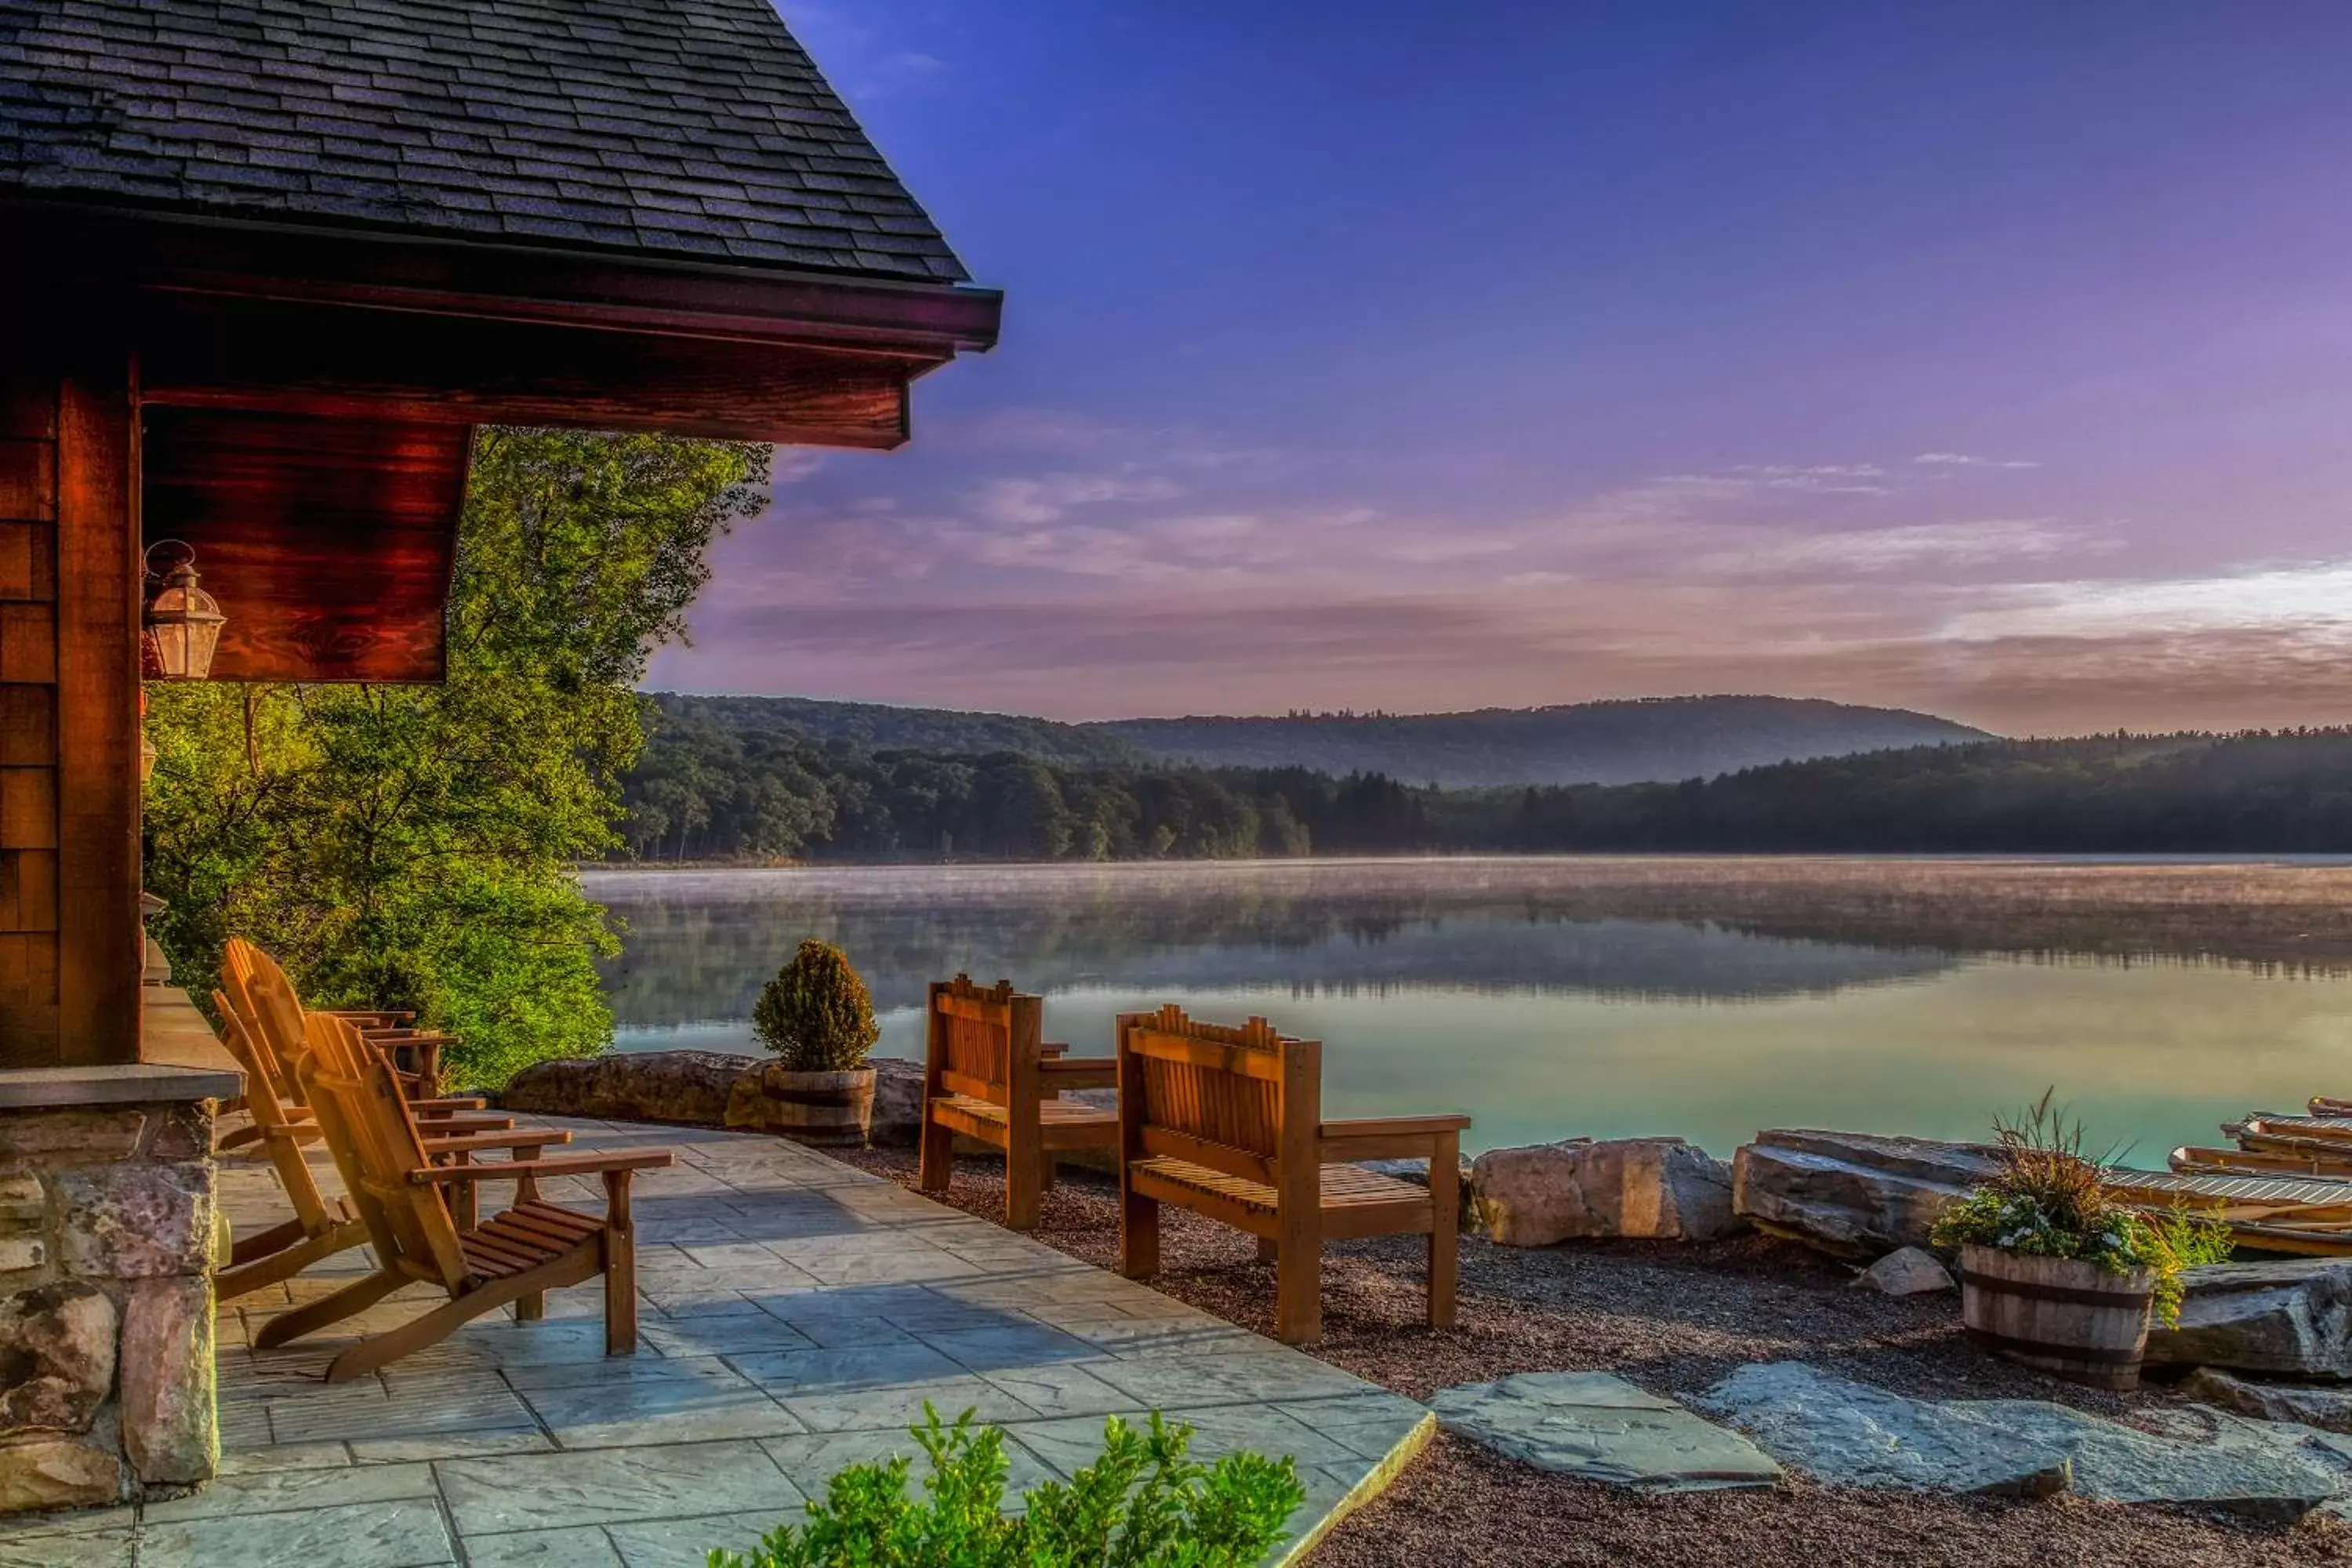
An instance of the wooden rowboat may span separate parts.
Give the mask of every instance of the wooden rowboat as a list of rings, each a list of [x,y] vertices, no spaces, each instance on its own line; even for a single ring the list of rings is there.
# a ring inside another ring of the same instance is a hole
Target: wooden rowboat
[[[2193,1168],[2163,1172],[2118,1171],[2110,1173],[2106,1184],[2123,1200],[2148,1214],[2159,1215],[2179,1209],[2225,1224],[2238,1245],[2254,1250],[2323,1256],[2352,1256],[2352,1182],[2313,1175],[2303,1170],[2286,1172],[2246,1161],[2247,1151],[2180,1150],[2175,1152]],[[2197,1168],[2205,1157],[2222,1168]]]

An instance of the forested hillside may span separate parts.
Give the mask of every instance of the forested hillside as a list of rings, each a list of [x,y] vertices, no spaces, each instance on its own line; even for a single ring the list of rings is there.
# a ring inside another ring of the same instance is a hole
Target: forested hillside
[[[712,696],[659,693],[654,699],[665,714],[705,720],[751,734],[793,728],[820,742],[846,741],[868,750],[914,750],[953,754],[1017,753],[1060,764],[1113,765],[1143,762],[1142,754],[1118,739],[1095,728],[1024,716],[765,696]]]
[[[1410,782],[1454,787],[1668,781],[1835,754],[1988,738],[1983,731],[1920,712],[1764,696],[1707,696],[1435,714],[1297,714],[1278,718],[1139,719],[1087,726],[1161,759],[1210,767],[1303,767],[1337,775],[1376,772]]]
[[[665,704],[644,759],[625,782],[628,847],[640,858],[1115,859],[1282,857],[1312,854],[1609,851],[2352,852],[2352,731],[2094,738],[1920,747],[1757,768],[1685,783],[1456,790],[1409,786],[1377,773],[1338,777],[1304,769],[1205,769],[1163,765],[1062,766],[1005,751],[973,756],[817,741],[791,725],[755,729],[720,722],[697,706]]]

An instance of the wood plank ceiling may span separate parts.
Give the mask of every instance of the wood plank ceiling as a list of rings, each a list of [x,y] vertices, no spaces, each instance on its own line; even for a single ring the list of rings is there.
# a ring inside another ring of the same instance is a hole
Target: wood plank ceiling
[[[445,608],[471,444],[471,426],[442,421],[149,405],[143,415],[143,532],[148,542],[179,539],[194,549],[202,582],[226,616],[211,675],[219,680],[438,681],[445,671]]]

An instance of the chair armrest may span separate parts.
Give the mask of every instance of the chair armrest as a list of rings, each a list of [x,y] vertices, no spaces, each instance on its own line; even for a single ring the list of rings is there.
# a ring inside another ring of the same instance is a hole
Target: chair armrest
[[[460,1096],[408,1100],[408,1108],[414,1113],[441,1112],[445,1113],[467,1110],[487,1110],[489,1102],[482,1096]]]
[[[1043,1084],[1050,1089],[1101,1088],[1116,1088],[1118,1083],[1118,1065],[1115,1058],[1059,1058],[1041,1059],[1038,1065]]]
[[[1458,1115],[1354,1119],[1321,1122],[1318,1128],[1318,1145],[1320,1163],[1344,1163],[1375,1158],[1434,1159],[1443,1142],[1454,1139],[1472,1123],[1470,1117]]]
[[[1067,1042],[1041,1042],[1040,1048],[1041,1058],[1050,1059],[1066,1056],[1071,1047]]]
[[[476,1133],[505,1132],[514,1129],[515,1123],[513,1117],[499,1115],[472,1116],[465,1115],[450,1115],[419,1121],[419,1134],[428,1139]]]
[[[358,1023],[364,1020],[375,1020],[382,1024],[390,1025],[412,1021],[416,1016],[414,1011],[376,1009],[306,1009],[307,1012],[318,1012],[327,1016],[340,1018]]]
[[[526,1161],[512,1161],[412,1169],[407,1179],[415,1185],[469,1184],[486,1180],[541,1178],[670,1167],[674,1163],[674,1153],[668,1149],[626,1149]]]
[[[539,1148],[570,1143],[572,1135],[568,1131],[541,1129],[461,1133],[442,1137],[427,1134],[420,1140],[428,1156],[488,1150],[509,1150],[520,1147]]]
[[[1326,1139],[1371,1138],[1423,1135],[1465,1131],[1473,1122],[1468,1115],[1433,1115],[1406,1117],[1350,1119],[1323,1121],[1318,1128],[1318,1136]]]

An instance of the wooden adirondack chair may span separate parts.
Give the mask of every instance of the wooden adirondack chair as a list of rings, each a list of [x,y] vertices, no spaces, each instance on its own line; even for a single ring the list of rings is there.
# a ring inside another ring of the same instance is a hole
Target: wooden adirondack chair
[[[284,973],[267,954],[238,939],[231,938],[221,976],[221,994],[241,1021],[247,1040],[263,1065],[266,1077],[289,1121],[306,1124],[310,1114],[293,1065],[309,1049],[305,1031],[306,1014]],[[437,1132],[489,1131],[512,1127],[512,1120],[467,1114],[483,1110],[486,1102],[476,1097],[415,1098],[421,1077],[403,1073],[404,1087],[412,1092],[411,1108],[421,1119],[436,1122]],[[220,1147],[226,1152],[260,1137],[257,1125],[224,1135]],[[362,1036],[380,1050],[383,1043],[378,1032],[362,1027]]]
[[[312,1263],[368,1241],[367,1229],[345,1200],[324,1197],[302,1150],[319,1140],[322,1132],[308,1104],[289,1104],[280,1099],[276,1085],[289,1074],[253,1026],[249,1010],[218,989],[213,998],[222,1022],[222,1039],[247,1075],[246,1109],[254,1120],[249,1130],[263,1145],[294,1212],[292,1219],[234,1242],[228,1264],[215,1277],[215,1299],[226,1301],[291,1277]],[[537,1159],[546,1147],[569,1142],[570,1132],[539,1128],[514,1132],[510,1117],[450,1118],[425,1124],[425,1148],[435,1160],[461,1164],[481,1151],[502,1150],[520,1159]],[[451,1201],[463,1224],[470,1224],[475,1198],[471,1185],[452,1191]]]
[[[455,1036],[410,1028],[414,1013],[374,1009],[320,1010],[352,1022],[367,1038],[391,1052],[394,1069],[404,1074],[403,1083],[415,1103],[429,1101],[439,1096],[439,1055],[442,1046],[455,1042]],[[241,984],[257,1001],[274,1001],[280,996],[292,1014],[290,1025],[295,1041],[301,1038],[301,1019],[307,1013],[290,979],[273,957],[242,937],[230,937],[225,947],[223,974]],[[280,1041],[277,1048],[289,1059],[303,1048]]]
[[[324,1298],[271,1319],[254,1338],[257,1348],[272,1349],[359,1313],[410,1283],[429,1282],[447,1291],[447,1302],[341,1352],[328,1365],[327,1382],[349,1382],[443,1339],[471,1320],[511,1303],[520,1321],[543,1316],[545,1292],[604,1275],[607,1354],[632,1354],[637,1340],[630,1176],[674,1162],[667,1149],[633,1149],[457,1166],[434,1164],[391,1067],[373,1054],[348,1020],[314,1016],[307,1026],[311,1049],[298,1065],[315,1112],[376,1254],[379,1269]],[[516,1204],[478,1226],[460,1228],[443,1195],[449,1185],[494,1180],[517,1182]],[[607,1204],[603,1215],[543,1202],[536,1185],[542,1177],[602,1175]]]
[[[1159,1270],[1159,1205],[1169,1202],[1249,1233],[1277,1268],[1276,1335],[1287,1343],[1310,1344],[1320,1337],[1320,1250],[1323,1240],[1399,1234],[1428,1236],[1428,1322],[1434,1328],[1451,1328],[1454,1315],[1460,1137],[1470,1118],[1449,1115],[1326,1121],[1320,1117],[1320,1042],[1281,1036],[1261,1016],[1237,1028],[1194,1021],[1172,1005],[1152,1014],[1122,1015],[1116,1025],[1120,1100],[1121,1273],[1146,1279]],[[1426,1188],[1349,1163],[1370,1158],[1428,1158],[1431,1181]]]
[[[1111,1059],[1070,1058],[1042,1040],[1042,997],[1014,992],[1007,980],[982,989],[962,973],[929,987],[924,1105],[918,1184],[922,1192],[943,1193],[950,1183],[954,1136],[961,1133],[1006,1151],[1006,1225],[1014,1230],[1033,1230],[1038,1222],[1041,1194],[1052,1185],[1055,1156],[1063,1150],[1116,1148],[1118,1126],[1116,1112],[1061,1099],[1061,1090],[1114,1086],[1117,1066]]]

